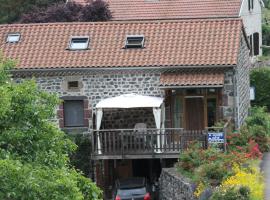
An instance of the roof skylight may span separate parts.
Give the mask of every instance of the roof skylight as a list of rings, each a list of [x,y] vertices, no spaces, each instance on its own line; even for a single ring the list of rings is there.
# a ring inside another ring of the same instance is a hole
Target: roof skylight
[[[126,38],[125,48],[143,48],[144,46],[144,35],[127,35]]]
[[[71,50],[84,50],[88,49],[89,41],[89,37],[72,37],[70,41],[69,48]]]
[[[15,43],[19,42],[21,34],[20,36],[20,33],[9,33],[7,36],[7,40],[5,40],[9,43]]]

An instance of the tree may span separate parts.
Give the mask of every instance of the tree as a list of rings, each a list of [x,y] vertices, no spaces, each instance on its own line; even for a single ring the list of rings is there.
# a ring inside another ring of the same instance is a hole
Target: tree
[[[85,177],[70,165],[69,154],[76,149],[76,145],[61,131],[50,120],[54,118],[55,108],[59,102],[58,97],[39,90],[34,80],[22,81],[19,83],[14,83],[11,78],[9,71],[14,65],[13,61],[0,57],[0,186],[0,199],[13,200],[21,200],[25,199],[30,200],[61,200],[65,199],[72,200],[88,200],[101,199],[101,192],[91,180]]]
[[[71,2],[67,3],[63,3],[63,2],[50,5],[46,8],[41,7],[36,7],[30,12],[26,14],[23,14],[20,20],[21,23],[36,23],[59,22],[74,22],[79,21],[83,22],[88,21],[105,21],[110,20],[112,16],[107,3],[101,0],[97,0],[91,2],[85,6]]]
[[[251,73],[250,78],[251,86],[254,86],[256,94],[255,95],[255,100],[251,102],[253,106],[263,106],[267,107],[268,111],[270,110],[270,92],[269,94],[270,89],[270,85],[268,84],[270,81],[270,68],[264,67],[266,68],[260,68],[252,70]]]
[[[39,7],[46,7],[54,3],[60,2],[64,2],[64,0],[0,0],[0,23],[11,23],[16,21],[20,18],[21,14],[31,11],[34,6]]]

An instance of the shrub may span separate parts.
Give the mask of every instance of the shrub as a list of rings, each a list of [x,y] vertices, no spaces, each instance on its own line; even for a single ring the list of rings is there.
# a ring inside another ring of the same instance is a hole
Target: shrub
[[[264,45],[268,45],[269,47],[270,43],[270,26],[267,24],[263,24],[262,27],[262,42]],[[270,52],[265,53],[264,51],[265,55],[269,55],[268,53]]]
[[[254,168],[242,168],[241,169],[239,165],[234,165],[233,170],[235,174],[235,175],[230,177],[223,181],[221,187],[223,191],[227,191],[231,188],[235,188],[248,187],[250,191],[250,199],[253,200],[263,200],[263,195],[264,189],[263,178],[259,170],[259,169],[252,167]]]
[[[253,102],[252,100],[252,105],[255,106],[266,106],[269,112],[270,108],[270,92],[269,94],[270,88],[270,84],[265,84],[270,82],[270,68],[265,67],[263,68],[258,68],[251,71],[250,78],[250,84],[253,86],[255,86],[256,96],[255,100]]]
[[[270,126],[270,117],[269,113],[266,112],[266,108],[264,107],[255,107],[251,109],[251,115],[247,118],[246,122],[250,137],[249,139],[251,139],[255,141],[255,142],[259,144],[259,147],[262,152],[265,152],[269,150],[269,146]]]
[[[179,168],[188,172],[193,172],[196,167],[200,166],[200,165],[202,161],[202,157],[200,156],[202,151],[203,151],[199,146],[199,144],[196,143],[192,144],[191,144],[187,150],[181,153],[179,158],[178,167],[181,167]]]
[[[227,188],[227,190],[218,190],[214,193],[210,199],[211,200],[250,200],[249,188],[247,187],[242,187],[238,188],[234,187],[229,187],[231,188]]]
[[[213,162],[206,163],[204,164],[199,167],[198,172],[200,177],[204,177],[208,183],[212,186],[216,186],[220,184],[223,179],[224,178],[228,176],[229,172],[229,171],[226,167],[223,162],[217,161]]]
[[[266,112],[266,108],[264,107],[253,107],[251,110],[251,114],[246,120],[246,125],[242,126],[240,130],[238,132],[230,133],[227,136],[227,148],[230,152],[235,151],[239,151],[248,153],[252,153],[251,151],[257,150],[253,148],[258,144],[258,149],[259,151],[257,155],[259,159],[260,155],[260,152],[266,152],[270,149],[269,147],[270,125],[270,115]]]

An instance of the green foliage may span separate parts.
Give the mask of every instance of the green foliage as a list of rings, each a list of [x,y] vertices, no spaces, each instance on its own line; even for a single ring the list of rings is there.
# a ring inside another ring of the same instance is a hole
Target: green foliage
[[[209,148],[205,150],[199,147],[196,143],[188,149],[180,154],[179,160],[177,164],[179,171],[190,178],[197,183],[202,182],[206,183],[204,184],[216,185],[222,181],[225,178],[230,175],[231,171],[230,170],[234,162],[235,163],[242,163],[244,159],[242,154],[232,154],[222,153],[215,148]]]
[[[82,176],[82,174],[76,171],[71,167],[68,155],[76,149],[76,145],[70,140],[66,136],[63,132],[58,129],[50,120],[54,118],[55,108],[59,102],[56,96],[40,91],[33,80],[25,81],[21,83],[17,84],[11,81],[8,71],[12,66],[12,61],[4,59],[0,57],[0,93],[0,183],[1,187],[0,192],[0,199],[15,200],[33,200],[37,199],[42,200],[88,200],[101,199],[101,191],[88,179]]]
[[[0,24],[3,23],[11,23],[17,21],[21,15],[22,14],[27,12],[33,9],[34,6],[39,7],[47,7],[47,6],[57,2],[64,2],[64,0],[0,0],[0,11],[1,9],[0,16]]]
[[[251,71],[250,80],[252,86],[255,86],[256,96],[255,100],[253,102],[252,100],[252,105],[255,106],[266,106],[269,111],[270,109],[270,84],[266,84],[270,82],[270,68],[268,68],[264,67],[266,68],[261,68],[255,69]]]
[[[219,185],[223,179],[224,178],[228,176],[228,170],[224,164],[224,163],[219,161],[215,161],[215,162],[206,163],[200,166],[198,170],[200,178],[201,177],[205,177],[205,178],[210,184],[216,186],[214,185]]]
[[[83,173],[89,177],[90,177],[91,170],[90,172],[91,166],[91,157],[89,152],[91,151],[91,142],[89,136],[80,135],[76,135],[71,138],[74,141],[78,147],[75,152],[72,153],[70,157],[71,159],[71,163],[76,169],[80,169]]]
[[[250,137],[249,139],[251,139],[258,143],[259,147],[262,152],[267,152],[270,148],[269,144],[270,130],[270,116],[265,107],[255,107],[251,109],[251,114],[246,120],[246,122]]]
[[[90,182],[90,180],[83,177],[74,170],[67,169],[63,168],[51,168],[38,165],[23,164],[18,161],[7,159],[3,160],[0,160],[0,185],[1,183],[0,199],[24,200],[48,199],[61,200],[65,199],[70,200],[97,199],[99,194],[95,191],[99,191],[94,184]]]
[[[211,200],[244,200],[250,200],[250,191],[248,187],[242,187],[238,188],[232,187],[225,191],[225,192],[221,190],[217,190],[210,199]]]
[[[262,27],[262,43],[265,45],[269,46],[270,44],[270,37],[269,39],[270,35],[270,25],[266,24],[263,24]],[[268,53],[269,53],[268,51],[267,53],[265,52],[267,56],[268,55],[270,54],[267,54]]]
[[[238,132],[230,133],[227,136],[227,142],[228,146],[227,146],[229,151],[240,151],[248,153],[255,153],[256,148],[254,142],[257,143],[261,152],[267,152],[269,149],[270,126],[270,116],[265,107],[253,107],[250,111],[250,115],[246,120],[246,124],[243,126],[241,128]]]

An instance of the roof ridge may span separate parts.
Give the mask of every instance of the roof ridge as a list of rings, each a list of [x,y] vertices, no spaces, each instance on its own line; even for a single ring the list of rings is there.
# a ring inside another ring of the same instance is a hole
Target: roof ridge
[[[87,25],[110,24],[148,24],[167,23],[176,23],[195,22],[209,22],[218,21],[216,22],[225,21],[242,21],[242,19],[240,18],[235,18],[232,17],[228,18],[206,18],[186,19],[173,19],[167,20],[169,19],[161,20],[146,20],[140,21],[136,20],[118,21],[95,22],[59,22],[39,23],[24,23],[4,24],[0,24],[0,27],[7,27],[5,26],[14,27],[33,26],[52,26],[57,25],[55,26],[62,25]]]

